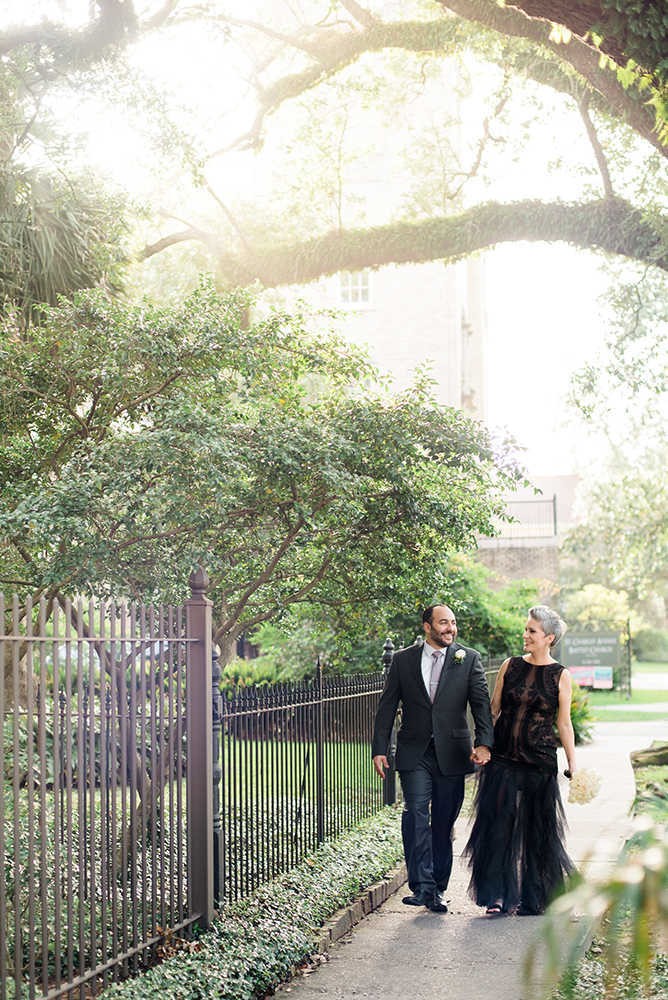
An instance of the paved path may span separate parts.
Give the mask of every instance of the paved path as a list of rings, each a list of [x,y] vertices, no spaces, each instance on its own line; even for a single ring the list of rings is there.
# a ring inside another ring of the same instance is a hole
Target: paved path
[[[642,673],[634,670],[632,676],[632,690],[645,690],[668,691],[668,672],[654,673],[650,672]]]
[[[486,918],[465,894],[469,876],[458,856],[465,842],[466,828],[462,823],[455,841],[456,863],[448,893],[450,913],[439,915],[401,905],[401,889],[332,949],[329,961],[310,975],[287,984],[281,991],[295,1000],[432,1000],[442,997],[452,1000],[531,1000],[521,983],[521,962],[527,943],[535,932],[541,917],[516,917]],[[593,744],[578,749],[578,766],[595,768],[604,779],[598,797],[587,806],[566,805],[569,824],[569,851],[578,865],[598,875],[611,867],[630,829],[629,809],[634,795],[633,775],[628,756],[631,750],[648,746],[653,739],[668,739],[668,722],[615,723],[606,722],[595,725]]]

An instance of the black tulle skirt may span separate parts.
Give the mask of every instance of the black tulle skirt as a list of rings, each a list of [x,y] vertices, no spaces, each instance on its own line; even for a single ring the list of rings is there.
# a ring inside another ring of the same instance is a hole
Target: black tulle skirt
[[[477,904],[486,907],[501,901],[504,910],[528,913],[541,913],[550,901],[562,888],[566,879],[575,869],[564,847],[564,812],[557,781],[557,772],[494,758],[480,773],[475,802],[475,819],[465,851],[471,870],[469,893]]]

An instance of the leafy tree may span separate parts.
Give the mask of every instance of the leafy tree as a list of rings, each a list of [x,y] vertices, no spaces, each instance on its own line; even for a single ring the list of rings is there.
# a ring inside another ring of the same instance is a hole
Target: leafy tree
[[[601,441],[600,458],[583,498],[583,523],[571,534],[566,548],[575,558],[575,574],[582,583],[597,583],[628,593],[633,607],[643,609],[646,616],[665,625],[668,594],[665,566],[668,534],[668,500],[664,475],[668,443],[665,430],[666,377],[668,357],[668,285],[663,275],[642,272],[619,284],[612,304],[614,311],[604,356],[587,365],[574,379],[572,396],[589,434],[596,433]]]
[[[642,618],[632,611],[627,592],[609,589],[597,583],[588,583],[580,590],[567,594],[563,599],[565,617],[570,627],[576,627],[589,631],[603,631],[616,630],[627,639],[629,623],[633,634],[644,624]]]
[[[0,230],[0,253],[3,262],[0,274],[0,308],[16,310],[24,326],[38,318],[40,303],[55,304],[60,296],[104,282],[110,290],[120,290],[122,266],[127,262],[123,247],[124,225],[120,201],[101,191],[99,185],[83,178],[71,178],[65,182],[42,171],[0,168],[0,211],[4,220]]]
[[[255,12],[240,14],[231,1],[211,0],[194,8],[183,0],[159,4],[106,2],[95,5],[87,19],[68,29],[54,11],[46,23],[0,32],[0,44],[11,70],[29,56],[32,75],[42,82],[74,73],[93,82],[101,64],[122,50],[140,53],[139,42],[150,34],[155,45],[215,41],[232,60],[242,61],[255,96],[249,125],[233,140],[222,139],[222,122],[212,115],[193,142],[200,201],[184,218],[182,190],[171,206],[167,192],[160,192],[160,215],[142,253],[146,259],[183,243],[202,246],[226,285],[302,283],[342,269],[457,258],[508,240],[559,241],[639,260],[666,271],[665,184],[658,165],[666,155],[666,30],[662,0],[649,0],[641,6],[624,0],[602,0],[579,5],[535,0],[501,6],[494,0],[460,0],[363,5],[354,0],[302,5],[257,3]],[[499,194],[498,178],[519,174],[531,139],[546,171],[554,148],[552,122],[569,112],[589,144],[589,156],[574,163],[570,147],[556,148],[565,165],[554,181],[560,195],[553,201],[523,193]],[[478,103],[466,106],[463,156],[447,158],[449,124],[441,120],[437,136],[423,99],[430,87],[451,105],[459,82],[465,92],[470,78],[475,80]],[[257,184],[252,203],[230,205],[228,179],[218,180],[219,164],[234,155],[254,172],[262,161],[262,145],[273,162],[265,194]],[[291,118],[316,122],[308,141],[325,152],[318,160],[329,184],[338,163],[337,185],[330,189],[329,208],[313,223],[313,204],[307,193],[314,174],[310,157],[295,142]],[[355,197],[354,180],[370,161],[366,145],[389,154],[382,165],[389,210],[377,217]],[[532,119],[523,141],[513,143],[508,125],[528,117]],[[343,132],[338,118],[353,92],[355,114]],[[625,167],[615,163],[614,150],[627,143]],[[434,186],[434,158],[449,168]],[[408,123],[403,150],[399,146],[398,120]],[[298,197],[286,204],[286,175]],[[655,184],[646,184],[647,171],[657,171]],[[395,191],[399,177],[408,177],[401,192]],[[386,119],[395,138],[387,140]],[[321,125],[333,125],[327,137]]]
[[[274,312],[250,325],[247,320],[250,298],[239,294],[222,298],[205,284],[178,310],[122,306],[97,293],[45,310],[42,326],[24,338],[6,321],[2,341],[2,511],[0,524],[3,585],[53,596],[92,589],[145,598],[181,597],[190,566],[200,561],[210,573],[216,614],[215,637],[227,662],[239,635],[307,600],[339,609],[345,618],[374,617],[381,608],[403,606],[409,570],[414,591],[430,589],[434,579],[434,558],[471,542],[502,510],[501,492],[515,480],[515,469],[503,455],[494,456],[485,431],[457,411],[429,403],[425,386],[395,397],[386,396],[365,356],[322,333],[310,334],[304,317]]]
[[[513,654],[520,646],[528,608],[535,604],[539,595],[538,581],[532,580],[513,580],[502,586],[494,585],[492,572],[463,553],[456,555],[451,561],[444,574],[440,591],[457,615],[461,641],[492,657],[503,657]]]
[[[397,648],[412,644],[421,633],[421,610],[429,603],[443,601],[453,608],[459,620],[459,640],[478,649],[483,655],[504,656],[518,648],[528,608],[537,599],[537,585],[532,581],[517,581],[495,590],[490,584],[491,572],[475,561],[472,555],[460,552],[434,562],[431,579],[416,577],[410,564],[393,567],[393,572],[406,570],[397,597],[403,597],[403,604],[363,604],[356,608],[319,606],[313,603],[294,609],[280,622],[263,625],[252,634],[252,641],[259,647],[260,657],[238,668],[246,680],[279,679],[311,675],[318,656],[326,670],[350,673],[380,670],[383,639],[389,635]]]
[[[602,582],[609,587],[626,591],[636,603],[657,595],[663,604],[664,614],[668,609],[668,577],[666,571],[668,552],[668,497],[664,475],[665,459],[663,463],[633,471],[626,471],[615,479],[593,488],[589,496],[586,521],[575,529],[568,538],[568,550],[578,556],[584,579]]]
[[[431,588],[435,555],[472,540],[475,532],[488,529],[502,509],[501,493],[516,477],[511,462],[493,453],[485,432],[458,412],[415,400],[429,399],[426,385],[397,398],[386,396],[365,356],[319,330],[310,334],[304,317],[273,312],[249,324],[250,297],[240,293],[224,298],[206,284],[179,308],[119,305],[98,290],[42,311],[42,321],[27,331],[9,314],[0,328],[0,580],[5,588],[47,597],[51,609],[66,596],[89,592],[146,599],[182,599],[190,568],[201,561],[211,574],[215,616],[214,638],[222,648],[223,665],[231,656],[237,636],[305,601],[319,601],[320,611],[335,607],[343,620],[374,619],[384,607],[404,604],[406,586]],[[163,789],[149,778],[124,835],[141,834]],[[100,669],[120,679],[133,665],[133,651],[120,662],[99,645]],[[128,757],[138,769],[144,765],[128,746]]]
[[[607,341],[602,356],[585,365],[574,377],[571,396],[572,402],[583,418],[605,432],[605,442],[613,462],[623,466],[627,459],[630,439],[634,440],[634,446],[646,448],[648,437],[659,443],[665,441],[664,404],[668,382],[668,281],[662,273],[642,268],[635,268],[622,275],[617,268],[610,268],[610,290],[602,306],[605,310],[608,327]]]
[[[101,283],[114,292],[121,287],[122,269],[127,260],[125,202],[119,194],[112,194],[89,172],[73,168],[67,153],[66,127],[55,122],[52,114],[44,108],[46,82],[40,78],[27,54],[0,64],[0,275],[0,310],[16,310],[25,326],[38,317],[38,305],[45,302],[55,304],[59,296]]]

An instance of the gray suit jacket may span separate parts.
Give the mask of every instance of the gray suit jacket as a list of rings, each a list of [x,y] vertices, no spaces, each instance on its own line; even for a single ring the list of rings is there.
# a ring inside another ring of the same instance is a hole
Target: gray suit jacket
[[[493,730],[488,689],[479,653],[455,642],[448,649],[434,703],[430,701],[421,673],[422,645],[416,645],[399,650],[394,655],[376,713],[372,745],[372,756],[387,754],[395,716],[400,703],[402,708],[401,723],[397,738],[396,766],[398,771],[414,769],[423,755],[432,736],[439,768],[444,775],[466,774],[475,770],[470,758],[472,740],[466,716],[467,704],[471,707],[475,728],[475,745],[493,746]],[[454,655],[464,649],[465,657],[459,662]]]

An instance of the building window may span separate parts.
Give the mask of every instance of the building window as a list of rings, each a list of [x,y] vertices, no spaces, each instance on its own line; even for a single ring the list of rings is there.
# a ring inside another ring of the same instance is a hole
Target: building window
[[[339,277],[339,288],[340,300],[342,304],[351,305],[370,304],[370,273],[368,269],[363,271],[347,272],[340,272]]]

